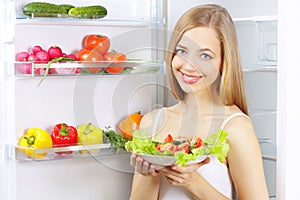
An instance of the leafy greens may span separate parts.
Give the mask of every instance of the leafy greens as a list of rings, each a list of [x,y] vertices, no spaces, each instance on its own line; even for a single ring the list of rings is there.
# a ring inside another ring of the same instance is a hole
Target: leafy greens
[[[197,156],[210,155],[214,155],[220,162],[224,163],[226,159],[227,155],[229,151],[229,145],[226,139],[229,134],[225,131],[220,129],[216,133],[212,134],[207,138],[203,141],[204,145],[198,148],[192,149],[190,154],[183,151],[178,151],[173,154],[176,159],[176,164],[181,166],[185,166],[189,161],[196,160]],[[169,152],[161,152],[156,149],[157,141],[151,139],[147,133],[141,130],[136,130],[133,134],[133,140],[125,142],[125,149],[133,153],[139,154],[143,154],[160,155],[170,156]]]

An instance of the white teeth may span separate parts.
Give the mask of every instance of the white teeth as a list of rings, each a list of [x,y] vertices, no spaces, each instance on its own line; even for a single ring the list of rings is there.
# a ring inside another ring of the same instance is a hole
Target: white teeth
[[[188,75],[184,74],[185,79],[192,81],[197,79],[199,77],[190,76],[186,76]]]
[[[182,72],[183,78],[185,81],[191,83],[196,82],[202,77],[196,76],[189,76],[183,73]]]

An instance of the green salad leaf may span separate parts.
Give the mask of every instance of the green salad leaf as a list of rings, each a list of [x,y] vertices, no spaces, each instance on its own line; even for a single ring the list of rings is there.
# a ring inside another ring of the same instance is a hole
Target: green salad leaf
[[[210,155],[214,155],[220,162],[224,163],[226,159],[227,155],[229,151],[229,145],[226,140],[228,133],[220,129],[216,133],[212,134],[207,138],[203,141],[204,145],[198,148],[192,149],[190,154],[183,151],[178,151],[173,154],[176,159],[176,164],[181,166],[185,166],[189,161],[196,160],[197,156]],[[161,152],[156,149],[157,141],[153,140],[149,137],[149,134],[141,130],[136,130],[133,134],[133,139],[125,143],[125,149],[128,151],[139,154],[163,155],[169,155],[170,157],[170,152]]]
[[[217,157],[220,162],[224,163],[230,148],[229,149],[229,144],[228,144],[226,139],[229,133],[223,130],[219,129],[215,134],[211,134],[209,137],[204,140],[204,144],[206,144],[202,147],[198,148],[192,150],[192,153],[197,156],[204,155],[213,155]]]
[[[148,154],[159,155],[160,152],[156,149],[156,143],[152,141],[148,134],[144,131],[140,130],[137,130],[133,132],[133,136],[132,140],[125,143],[125,148],[126,150],[134,153],[143,154]]]

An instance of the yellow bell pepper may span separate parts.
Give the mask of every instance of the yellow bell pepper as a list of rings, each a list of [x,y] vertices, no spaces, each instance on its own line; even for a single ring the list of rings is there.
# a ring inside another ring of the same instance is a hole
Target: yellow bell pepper
[[[95,126],[91,123],[87,123],[89,124],[84,124],[80,126],[77,128],[78,136],[78,144],[80,145],[84,145],[99,144],[103,143],[103,132],[101,128]],[[89,149],[88,151],[96,153],[97,152],[101,150],[99,149]],[[88,152],[84,150],[83,150],[79,152]]]
[[[46,131],[42,129],[38,128],[29,128],[25,133],[19,140],[18,145],[21,146],[28,147],[26,148],[20,148],[20,150],[24,151],[29,157],[34,158],[42,158],[46,156],[48,154],[46,153],[35,153],[36,148],[37,149],[48,148],[52,148],[53,145],[52,140],[50,134]]]

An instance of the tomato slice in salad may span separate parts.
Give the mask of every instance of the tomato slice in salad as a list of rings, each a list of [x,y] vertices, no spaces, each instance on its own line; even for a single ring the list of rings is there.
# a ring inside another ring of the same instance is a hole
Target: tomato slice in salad
[[[174,141],[174,140],[171,134],[168,134],[164,141],[165,143],[169,143]]]
[[[202,146],[203,144],[203,143],[202,139],[198,137],[190,139],[179,137],[181,138],[174,139],[171,134],[168,134],[162,143],[160,143],[156,144],[155,148],[162,153],[170,154],[174,155],[173,154],[178,151],[183,151],[187,153],[190,153],[192,149],[198,148]]]

